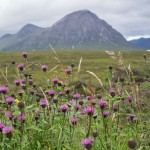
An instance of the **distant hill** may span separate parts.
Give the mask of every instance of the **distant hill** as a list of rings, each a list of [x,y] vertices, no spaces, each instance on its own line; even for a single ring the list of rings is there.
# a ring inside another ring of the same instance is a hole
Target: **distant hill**
[[[6,51],[17,50],[45,50],[50,49],[49,44],[56,49],[82,49],[97,50],[101,49],[105,50],[105,49],[109,50],[109,49],[113,50],[118,49],[124,50],[129,49],[136,49],[136,47],[134,46],[124,38],[122,34],[118,32],[109,25],[103,20],[99,18],[93,13],[88,10],[80,10],[67,15],[58,21],[53,25],[51,27],[43,28],[30,24],[27,25],[23,27],[20,31],[15,34],[9,34],[5,35],[0,38],[0,50]]]
[[[150,49],[150,38],[142,38],[138,39],[129,41],[136,46],[140,47],[144,49]]]

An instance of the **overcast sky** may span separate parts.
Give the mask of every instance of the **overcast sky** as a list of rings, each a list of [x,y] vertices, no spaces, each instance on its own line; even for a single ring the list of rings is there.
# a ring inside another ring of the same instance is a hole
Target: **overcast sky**
[[[118,31],[124,35],[124,37],[129,39],[139,37],[141,36],[150,37],[150,0],[0,0],[0,36],[7,33],[15,33],[22,27],[26,24],[31,23],[42,27],[46,27],[50,26],[58,20],[67,14],[77,10],[88,9],[94,13],[100,18],[105,20],[109,24]]]

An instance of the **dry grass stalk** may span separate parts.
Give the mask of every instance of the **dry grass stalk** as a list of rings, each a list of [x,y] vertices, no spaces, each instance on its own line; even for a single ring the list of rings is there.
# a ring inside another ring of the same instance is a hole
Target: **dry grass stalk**
[[[82,57],[81,57],[79,62],[78,69],[78,73],[79,73],[81,69]]]

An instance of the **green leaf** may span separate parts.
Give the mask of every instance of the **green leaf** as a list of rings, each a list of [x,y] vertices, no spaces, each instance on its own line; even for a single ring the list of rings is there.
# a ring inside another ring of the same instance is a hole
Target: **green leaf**
[[[36,130],[40,132],[40,131],[44,131],[45,130],[38,128],[40,127],[35,126],[31,126],[25,129],[28,129],[26,130],[31,129]]]

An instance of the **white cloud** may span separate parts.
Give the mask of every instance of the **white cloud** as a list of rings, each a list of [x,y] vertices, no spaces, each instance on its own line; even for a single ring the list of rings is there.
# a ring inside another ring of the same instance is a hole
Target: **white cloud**
[[[21,27],[28,23],[32,23],[41,26],[46,27],[50,26],[58,20],[67,14],[77,10],[86,9],[90,10],[106,21],[114,28],[123,34],[127,38],[133,36],[143,35],[150,34],[150,11],[149,7],[150,5],[150,1],[148,0],[93,0],[0,0],[0,36],[6,33],[14,33],[18,31]]]

